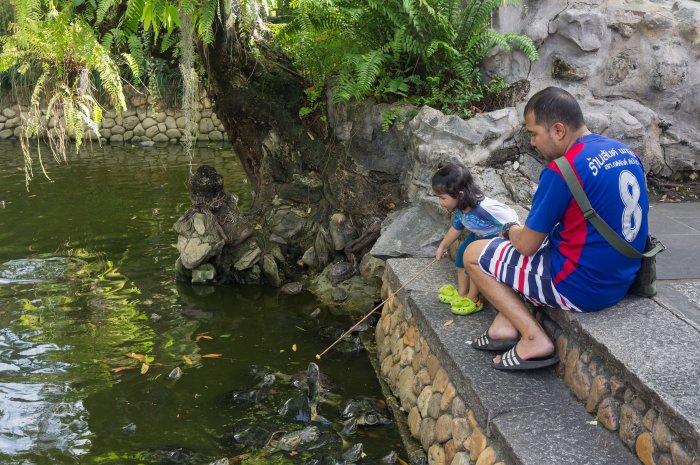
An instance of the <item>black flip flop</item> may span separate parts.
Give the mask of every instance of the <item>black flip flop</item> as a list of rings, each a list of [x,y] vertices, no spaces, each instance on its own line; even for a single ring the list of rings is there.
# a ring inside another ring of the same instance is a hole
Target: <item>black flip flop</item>
[[[518,356],[515,346],[502,355],[500,363],[492,363],[493,368],[501,370],[527,370],[543,368],[556,364],[559,360],[555,354],[547,357],[524,360]]]
[[[471,346],[477,350],[494,351],[504,351],[510,349],[516,345],[519,339],[504,339],[500,340],[492,339],[488,336],[488,329],[485,331],[471,342]]]

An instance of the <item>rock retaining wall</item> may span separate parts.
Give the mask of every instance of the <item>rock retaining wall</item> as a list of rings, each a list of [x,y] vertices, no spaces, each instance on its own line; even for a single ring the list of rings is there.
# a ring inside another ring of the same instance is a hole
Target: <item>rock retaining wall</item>
[[[540,56],[538,61],[530,63],[521,52],[498,49],[486,60],[485,68],[489,76],[503,76],[509,84],[525,78],[532,83],[530,94],[552,85],[564,87],[578,97],[582,104],[587,124],[591,130],[623,141],[641,156],[648,171],[668,177],[673,173],[700,169],[700,67],[700,3],[692,0],[665,1],[645,0],[597,0],[575,1],[539,0],[522,2],[521,7],[501,8],[493,18],[493,27],[504,32],[513,31],[529,35],[536,43]]]
[[[100,141],[113,144],[130,143],[134,144],[151,145],[155,143],[178,143],[184,133],[186,120],[181,109],[164,108],[160,105],[153,105],[148,103],[145,97],[138,96],[129,99],[129,109],[118,115],[113,111],[106,111],[100,124]],[[214,112],[210,100],[205,97],[196,106],[193,116],[198,141],[211,141],[218,142],[228,140],[228,136],[223,125]],[[22,111],[26,114],[27,108],[20,109],[19,105],[15,104],[0,109],[0,140],[18,138],[19,134],[22,129],[24,119]],[[48,126],[50,130],[55,126],[49,121]],[[91,132],[91,139],[97,139]],[[46,116],[43,110],[41,116]]]
[[[426,340],[421,336],[405,301],[405,293],[399,293],[386,301],[375,335],[382,376],[408,415],[407,421],[411,435],[419,441],[428,458],[429,465],[505,465],[502,454],[485,432],[484,426],[479,424],[473,411],[458,394],[447,373],[431,350]],[[380,295],[385,300],[393,291],[386,277]]]
[[[621,441],[646,465],[700,465],[698,444],[690,435],[689,428],[678,424],[678,420],[665,412],[663,406],[634,386],[634,381],[622,370],[616,370],[598,354],[574,335],[570,327],[565,324],[560,325],[544,313],[537,311],[538,319],[556,343],[557,354],[561,361],[556,368],[565,383],[576,397],[585,404],[586,410],[593,415],[606,429],[618,433]],[[558,310],[553,310],[549,315],[555,316]]]

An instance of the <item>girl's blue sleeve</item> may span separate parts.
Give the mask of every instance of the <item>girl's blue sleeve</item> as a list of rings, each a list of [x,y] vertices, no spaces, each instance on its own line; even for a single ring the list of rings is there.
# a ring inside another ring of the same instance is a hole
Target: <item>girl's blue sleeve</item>
[[[452,223],[452,227],[457,230],[460,231],[464,229],[466,228],[462,222],[462,217],[461,212],[457,211],[455,211],[453,215]]]

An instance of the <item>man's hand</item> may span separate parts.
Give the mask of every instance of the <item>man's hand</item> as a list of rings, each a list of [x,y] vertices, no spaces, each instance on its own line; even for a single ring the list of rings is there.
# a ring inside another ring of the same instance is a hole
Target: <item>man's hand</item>
[[[526,226],[519,225],[515,225],[510,228],[508,236],[510,241],[519,253],[525,256],[530,256],[538,250],[546,238],[547,234],[535,231]]]

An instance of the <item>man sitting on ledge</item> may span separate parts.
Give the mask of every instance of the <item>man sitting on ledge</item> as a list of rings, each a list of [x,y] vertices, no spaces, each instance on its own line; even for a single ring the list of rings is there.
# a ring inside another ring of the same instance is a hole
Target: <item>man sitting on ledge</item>
[[[498,312],[488,330],[471,342],[475,349],[507,352],[494,358],[493,368],[508,370],[541,368],[558,362],[553,344],[521,297],[537,306],[547,306],[577,312],[596,311],[615,304],[625,296],[640,267],[640,259],[627,258],[617,251],[584,217],[554,160],[563,156],[569,161],[592,206],[608,225],[640,252],[644,250],[648,233],[648,202],[644,171],[638,156],[622,143],[590,132],[585,124],[582,112],[575,98],[563,89],[550,87],[535,94],[527,103],[524,111],[525,125],[530,134],[532,146],[549,162],[540,175],[540,181],[524,226],[514,223],[505,224],[500,238],[473,242],[465,251],[464,262],[470,277]]]

